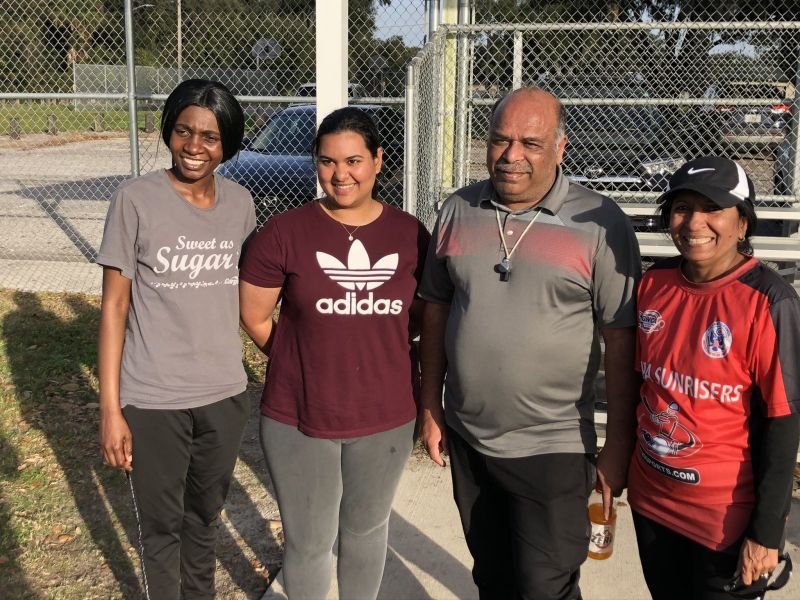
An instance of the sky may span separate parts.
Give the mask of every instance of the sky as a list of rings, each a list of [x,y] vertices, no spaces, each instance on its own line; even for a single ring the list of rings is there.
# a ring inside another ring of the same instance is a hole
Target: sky
[[[402,35],[406,46],[421,46],[427,30],[427,25],[425,17],[425,0],[393,0],[388,7],[378,6],[376,12],[377,38],[386,39],[394,35]]]

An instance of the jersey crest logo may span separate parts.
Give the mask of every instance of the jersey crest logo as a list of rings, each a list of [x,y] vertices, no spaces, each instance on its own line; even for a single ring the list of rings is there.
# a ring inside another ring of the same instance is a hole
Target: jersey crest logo
[[[643,311],[639,311],[639,328],[646,334],[657,332],[664,328],[665,322],[659,312],[653,309],[648,309]]]
[[[704,353],[710,358],[716,359],[723,358],[727,355],[732,344],[732,333],[729,327],[723,322],[719,321],[715,321],[707,328],[702,337],[701,342],[701,346]]]
[[[349,250],[346,265],[332,255],[322,252],[316,252],[317,262],[328,277],[342,287],[348,290],[372,290],[379,287],[393,276],[397,269],[399,258],[398,253],[392,253],[378,260],[372,265],[363,243],[359,240],[354,240]]]

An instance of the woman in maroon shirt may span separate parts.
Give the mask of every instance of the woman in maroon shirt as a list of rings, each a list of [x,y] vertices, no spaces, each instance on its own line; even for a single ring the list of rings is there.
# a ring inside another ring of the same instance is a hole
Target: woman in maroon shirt
[[[248,246],[240,276],[241,323],[248,335],[270,356],[262,402],[261,441],[282,516],[286,544],[282,578],[290,598],[326,598],[330,584],[332,548],[338,534],[338,582],[340,598],[376,598],[385,561],[390,504],[412,446],[415,416],[410,349],[419,310],[415,296],[429,236],[417,219],[380,201],[375,195],[376,178],[384,163],[376,127],[365,113],[355,108],[343,108],[328,115],[321,123],[312,149],[324,197],[272,218]],[[272,315],[280,298],[280,319],[273,324]]]

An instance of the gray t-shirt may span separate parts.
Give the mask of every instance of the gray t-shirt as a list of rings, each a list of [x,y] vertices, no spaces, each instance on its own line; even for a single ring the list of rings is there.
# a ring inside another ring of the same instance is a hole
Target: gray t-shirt
[[[246,188],[215,174],[216,203],[211,209],[197,208],[180,196],[169,180],[166,171],[160,170],[123,183],[111,201],[97,264],[120,269],[123,276],[132,279],[131,299],[121,365],[120,398],[122,406],[131,405],[141,408],[181,409],[202,406],[240,393],[246,388],[246,376],[242,363],[242,345],[239,337],[238,266],[242,243],[255,227],[256,221],[252,198]]]
[[[451,304],[445,339],[447,362],[445,409],[447,423],[478,451],[496,457],[518,457],[557,452],[595,452],[596,446],[593,411],[594,397],[593,384],[600,364],[599,329],[635,326],[635,288],[641,273],[638,245],[628,219],[612,200],[568,181],[561,171],[547,196],[533,208],[513,213],[495,199],[493,186],[486,180],[459,190],[444,203],[434,230],[419,295],[427,301]],[[542,211],[513,254],[510,281],[501,281],[496,266],[504,256],[496,219],[496,206],[510,250],[535,214]]]

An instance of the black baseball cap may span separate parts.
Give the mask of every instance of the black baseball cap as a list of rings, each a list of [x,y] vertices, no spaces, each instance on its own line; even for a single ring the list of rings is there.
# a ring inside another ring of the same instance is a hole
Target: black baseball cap
[[[729,208],[740,204],[748,203],[752,206],[755,199],[755,192],[753,183],[742,167],[730,159],[713,156],[694,159],[684,164],[670,177],[667,189],[658,200],[660,204],[674,196],[677,192],[685,190],[696,192],[705,196],[722,208]]]

